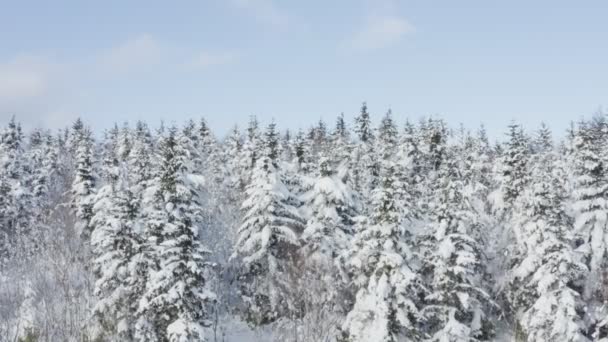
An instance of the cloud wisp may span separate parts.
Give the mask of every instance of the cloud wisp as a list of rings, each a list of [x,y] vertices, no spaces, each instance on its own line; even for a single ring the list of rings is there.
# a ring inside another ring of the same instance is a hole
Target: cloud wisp
[[[39,58],[21,56],[4,63],[0,63],[0,105],[8,105],[30,100],[39,97],[44,96],[48,90],[51,68],[49,64]]]
[[[286,12],[276,5],[275,1],[269,0],[231,0],[232,5],[237,8],[250,12],[259,22],[269,25],[275,28],[284,28],[288,26],[290,22],[290,17]]]
[[[207,69],[211,67],[229,64],[235,62],[238,57],[235,53],[231,52],[221,52],[205,51],[201,51],[189,62],[185,65],[192,69]]]
[[[405,19],[400,17],[392,16],[374,16],[369,18],[362,28],[344,43],[348,48],[359,50],[375,50],[388,47],[397,43],[405,36],[414,32],[415,30],[414,26]]]
[[[117,73],[121,73],[138,70],[157,64],[161,61],[163,53],[163,49],[159,42],[152,36],[148,34],[144,34],[128,40],[116,46],[109,49],[101,54],[100,63],[106,71],[112,71]]]

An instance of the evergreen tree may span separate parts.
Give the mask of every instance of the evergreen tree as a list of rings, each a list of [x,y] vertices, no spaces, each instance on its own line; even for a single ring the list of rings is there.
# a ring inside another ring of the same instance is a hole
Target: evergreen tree
[[[230,186],[233,190],[244,191],[246,184],[245,170],[247,169],[247,163],[242,159],[243,143],[241,134],[237,126],[234,126],[225,142],[225,150],[227,161],[227,168],[230,180]]]
[[[198,196],[189,180],[185,159],[187,152],[177,141],[177,129],[172,127],[159,146],[159,173],[155,181],[155,197],[160,203],[154,209],[158,211],[152,215],[149,229],[153,238],[148,242],[153,244],[157,268],[151,275],[146,292],[140,303],[140,310],[149,321],[153,323],[155,334],[147,332],[148,336],[154,336],[161,341],[208,341],[208,335],[205,329],[210,326],[210,304],[215,300],[215,296],[208,288],[208,270],[211,265],[206,259],[209,252],[198,238],[200,229],[201,213]]]
[[[336,125],[330,136],[330,146],[329,155],[331,160],[337,165],[346,165],[348,161],[351,151],[350,132],[347,126],[344,117],[343,113],[336,119]]]
[[[409,204],[412,210],[413,217],[419,217],[423,204],[420,200],[423,192],[423,174],[422,170],[423,156],[420,150],[420,141],[416,133],[414,125],[407,121],[405,125],[403,133],[399,141],[396,161],[398,170],[401,177],[401,184],[410,188],[405,191],[411,195],[411,200]]]
[[[432,206],[432,222],[427,234],[423,236],[422,243],[424,247],[423,272],[428,278],[427,283],[431,291],[426,297],[423,312],[425,322],[423,327],[429,341],[478,341],[489,340],[494,334],[489,310],[493,307],[489,293],[485,290],[484,279],[485,274],[483,257],[479,243],[474,238],[480,228],[475,216],[462,193],[463,185],[453,155],[446,158],[439,171],[438,182],[435,187],[435,202]]]
[[[574,228],[576,232],[575,246],[584,256],[584,260],[590,272],[586,282],[585,291],[585,297],[588,301],[590,308],[589,312],[594,316],[605,316],[605,313],[596,313],[597,310],[603,311],[602,306],[607,297],[604,291],[605,285],[608,280],[608,274],[606,273],[608,244],[607,226],[608,204],[606,200],[608,187],[605,174],[605,166],[601,157],[601,149],[596,132],[587,123],[581,122],[577,131],[574,143],[575,149],[574,153],[575,157],[574,175],[575,179],[572,205],[575,219]]]
[[[13,117],[9,122],[6,128],[4,128],[0,136],[0,230],[0,257],[3,253],[6,256],[12,246],[13,250],[17,242],[23,241],[29,235],[32,213],[32,198],[26,182],[27,177],[25,163],[23,159],[24,148],[23,143],[23,135],[20,126]]]
[[[77,144],[75,160],[75,173],[72,188],[72,208],[74,209],[77,220],[77,229],[85,239],[89,238],[93,228],[90,224],[91,219],[93,215],[93,206],[96,183],[93,168],[93,142],[90,130],[86,128],[82,131],[80,139],[74,142]]]
[[[357,134],[359,141],[363,143],[371,143],[374,139],[374,135],[370,117],[370,115],[367,109],[367,104],[364,102],[362,105],[360,113],[355,119],[355,131]]]
[[[553,141],[551,131],[547,125],[543,122],[538,130],[534,139],[533,146],[533,151],[538,154],[546,153],[551,151],[553,147]]]
[[[389,109],[385,116],[382,119],[378,133],[379,154],[380,158],[387,160],[393,158],[395,154],[398,141],[399,141],[398,131],[392,117],[392,111]]]
[[[117,154],[120,161],[123,162],[127,161],[131,153],[132,145],[132,139],[133,141],[131,129],[129,127],[128,123],[124,123],[124,124],[119,134],[117,144]]]
[[[153,169],[152,160],[153,148],[152,137],[148,127],[144,122],[138,121],[136,124],[135,130],[132,141],[133,141],[132,146],[129,152],[127,163],[130,174],[130,182],[132,190],[137,202],[141,203],[145,189],[153,177]],[[141,204],[138,205],[140,208]]]
[[[413,255],[409,237],[401,224],[402,215],[396,199],[400,197],[398,179],[395,175],[395,166],[390,162],[384,162],[381,186],[373,193],[373,213],[369,227],[364,222],[359,228],[352,249],[348,254],[355,284],[359,288],[353,308],[347,316],[342,328],[344,341],[388,342],[393,341],[417,341],[420,337],[417,328],[419,320],[419,296],[423,293],[420,278],[416,270],[411,268]]]
[[[524,134],[523,129],[520,125],[514,123],[509,126],[508,141],[501,161],[502,169],[502,173],[500,179],[500,188],[502,199],[502,210],[509,210],[515,201],[522,192],[527,184],[528,177],[527,170],[529,159],[529,150],[527,140]]]
[[[380,165],[379,161],[376,157],[376,141],[366,103],[363,103],[360,114],[355,119],[355,131],[358,137],[358,140],[352,151],[351,163],[350,167],[352,171],[351,187],[360,193],[370,193],[378,186],[379,178]],[[366,209],[371,206],[368,200],[364,207]]]
[[[579,261],[572,247],[572,229],[564,207],[564,192],[560,179],[563,175],[554,161],[555,157],[546,151],[544,157],[534,168],[532,175],[532,187],[525,189],[519,201],[517,232],[517,241],[520,247],[520,252],[523,256],[513,270],[510,297],[518,323],[518,333],[528,341],[589,341],[585,335],[586,329],[583,309],[584,305],[581,291],[588,268]]]
[[[306,257],[314,259],[319,258],[332,261],[348,246],[349,237],[353,235],[354,220],[357,215],[358,206],[357,197],[354,193],[342,180],[338,175],[327,158],[321,157],[319,163],[319,175],[315,180],[312,189],[304,196],[305,206],[310,212],[311,219],[307,223],[302,238]]]
[[[267,324],[279,318],[288,316],[294,308],[287,295],[287,273],[299,245],[298,237],[303,228],[303,220],[295,206],[294,198],[282,181],[278,168],[278,143],[277,134],[272,123],[265,133],[263,150],[255,154],[261,157],[257,159],[251,182],[246,189],[246,199],[243,204],[244,215],[242,224],[238,231],[238,238],[234,254],[242,259],[243,267],[239,277],[242,296],[246,306],[245,311],[246,320],[255,325]]]
[[[98,192],[93,210],[94,214],[91,220],[91,224],[94,228],[91,238],[91,242],[95,258],[93,262],[96,277],[95,288],[95,294],[98,299],[95,305],[94,312],[103,330],[101,337],[114,337],[123,340],[132,340],[139,293],[133,291],[138,288],[132,286],[134,281],[131,267],[134,256],[139,249],[140,242],[134,231],[134,227],[137,216],[136,209],[133,205],[133,195],[127,182],[127,176],[124,168],[118,175],[116,182],[106,184]]]
[[[108,183],[116,183],[118,178],[118,173],[120,162],[119,143],[120,135],[120,131],[116,123],[113,127],[104,133],[104,140],[102,144],[101,159],[101,179]]]

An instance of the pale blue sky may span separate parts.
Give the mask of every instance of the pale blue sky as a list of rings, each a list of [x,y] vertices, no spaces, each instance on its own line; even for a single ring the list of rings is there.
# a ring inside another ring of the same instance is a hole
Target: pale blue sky
[[[438,115],[454,125],[461,122],[474,129],[482,122],[498,137],[513,118],[533,128],[544,120],[557,130],[563,130],[570,121],[591,114],[608,101],[608,1],[466,1],[373,1],[369,0],[311,1],[251,0],[105,1],[0,1],[0,119],[4,120],[14,114],[27,125],[62,126],[78,115],[97,127],[107,127],[114,121],[145,119],[152,123],[204,116],[220,134],[237,122],[242,125],[252,113],[265,122],[274,117],[282,127],[308,126],[322,117],[333,124],[336,115],[343,112],[352,119],[365,99],[377,120],[390,107],[401,122],[407,117],[417,120],[422,115]]]

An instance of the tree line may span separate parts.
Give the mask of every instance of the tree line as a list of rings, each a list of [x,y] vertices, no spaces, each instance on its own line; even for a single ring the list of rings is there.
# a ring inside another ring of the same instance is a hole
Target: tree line
[[[547,125],[528,131],[518,124],[508,125],[506,135],[491,143],[484,129],[450,128],[442,119],[430,118],[398,124],[389,110],[375,126],[365,103],[351,124],[341,114],[331,128],[323,121],[298,131],[280,130],[273,121],[263,127],[253,116],[242,131],[236,126],[221,140],[213,133],[204,119],[152,129],[144,122],[114,126],[99,137],[80,118],[62,131],[35,129],[25,134],[15,118],[6,124],[0,138],[0,341],[225,341],[233,320],[245,321],[252,329],[270,329],[275,339],[285,341],[387,342],[392,341],[490,341],[504,338],[519,341],[600,341],[608,338],[608,264],[608,120],[600,114],[571,125],[564,138],[555,142]]]

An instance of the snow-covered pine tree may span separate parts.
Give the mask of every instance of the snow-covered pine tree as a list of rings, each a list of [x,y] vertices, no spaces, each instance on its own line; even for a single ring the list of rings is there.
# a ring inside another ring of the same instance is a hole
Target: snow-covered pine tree
[[[346,124],[343,113],[341,113],[336,120],[336,124],[334,129],[330,135],[330,142],[329,157],[332,162],[336,165],[342,166],[343,165],[347,165],[349,157],[351,154],[351,149],[350,132]]]
[[[201,118],[198,129],[198,133],[200,142],[200,146],[201,152],[203,156],[203,160],[214,152],[216,140],[207,123],[205,119]]]
[[[421,191],[421,201],[420,205],[423,212],[429,212],[429,204],[433,201],[434,191],[433,193],[434,185],[437,181],[440,167],[446,158],[448,134],[445,122],[439,119],[428,118],[429,119],[421,121],[420,126],[417,132],[418,133],[419,149],[422,153],[421,174],[420,172],[421,184],[419,188]]]
[[[307,175],[311,172],[312,166],[312,154],[310,145],[308,144],[303,131],[299,130],[293,142],[294,146],[293,148],[295,153],[294,157],[298,172],[303,175]]]
[[[602,320],[606,316],[604,303],[608,297],[605,289],[608,281],[608,274],[606,270],[608,263],[608,200],[608,183],[605,172],[606,168],[601,156],[602,152],[597,130],[585,122],[581,122],[574,138],[574,178],[573,201],[572,207],[575,220],[574,227],[576,234],[575,245],[578,251],[584,255],[584,260],[590,272],[585,285],[585,297],[589,307],[588,311],[594,321]]]
[[[132,131],[127,122],[125,122],[120,130],[119,135],[117,141],[117,151],[118,159],[122,162],[126,162],[129,158],[133,143]]]
[[[200,153],[203,159],[203,165],[198,171],[206,177],[209,181],[209,186],[216,189],[212,191],[224,191],[221,190],[227,181],[226,179],[227,167],[226,168],[227,161],[216,138],[209,128],[204,118],[200,122],[199,130],[200,142]]]
[[[422,150],[425,157],[425,162],[424,169],[431,174],[429,179],[433,179],[435,173],[437,173],[441,165],[446,158],[447,142],[447,137],[448,133],[444,120],[429,118],[425,125],[422,125],[419,130],[422,140],[421,140],[423,148]]]
[[[128,182],[128,175],[124,166],[118,166],[117,177],[115,181],[105,184],[96,195],[96,201],[93,208],[94,214],[91,220],[91,224],[94,228],[91,238],[94,258],[93,263],[93,271],[96,277],[94,294],[98,298],[93,311],[101,329],[98,333],[100,338],[124,340],[134,340],[134,326],[138,301],[140,293],[136,292],[137,288],[132,286],[134,282],[132,271],[133,259],[139,248],[140,241],[134,230],[137,217],[137,208],[133,205],[135,201]]]
[[[245,190],[247,178],[245,176],[245,172],[247,168],[247,162],[243,157],[243,140],[239,128],[235,125],[230,132],[224,143],[224,153],[226,154],[227,162],[227,170],[230,180],[229,187],[237,193],[241,193]]]
[[[382,119],[378,131],[378,154],[380,158],[386,160],[393,159],[395,156],[397,145],[399,141],[399,134],[396,126],[392,116],[392,112],[390,108]]]
[[[471,186],[469,190],[478,202],[474,205],[479,213],[490,214],[490,204],[488,200],[488,196],[494,186],[492,176],[492,164],[493,160],[490,146],[484,125],[482,125],[477,132],[476,136],[472,141],[472,148],[469,152],[471,155],[471,175],[472,179],[467,183]]]
[[[422,312],[424,317],[423,331],[428,341],[480,341],[489,340],[494,336],[490,313],[492,302],[484,283],[485,267],[481,247],[474,237],[478,235],[475,231],[480,229],[476,216],[462,192],[463,184],[453,155],[447,155],[442,163],[438,173],[437,183],[434,188],[434,201],[431,205],[431,223],[427,232],[420,238],[423,251],[423,274],[427,276],[426,284],[431,289],[425,300],[425,306]]]
[[[506,143],[505,149],[502,155],[501,164],[501,173],[499,181],[500,193],[501,198],[496,207],[497,212],[505,214],[508,219],[509,211],[517,198],[523,191],[528,182],[528,174],[529,152],[528,142],[522,127],[518,124],[512,123],[509,127],[508,137],[509,139]]]
[[[323,263],[330,263],[348,247],[350,238],[354,233],[355,219],[358,215],[359,206],[356,194],[342,180],[328,158],[322,156],[319,161],[319,174],[314,181],[312,187],[304,196],[304,206],[311,214],[301,238],[303,242],[302,248],[306,257]]]
[[[343,177],[336,171],[327,157],[321,157],[319,161],[319,175],[313,180],[311,189],[303,196],[305,209],[309,218],[301,237],[302,243],[301,253],[306,265],[311,271],[309,276],[319,280],[324,283],[325,292],[315,294],[317,304],[329,307],[332,311],[345,309],[343,303],[337,299],[343,291],[346,277],[343,267],[344,261],[339,258],[350,248],[350,243],[354,233],[354,227],[360,207],[357,194],[343,181]]]
[[[516,236],[522,259],[513,267],[509,295],[513,311],[517,322],[516,339],[530,341],[587,341],[583,296],[582,291],[587,270],[586,265],[580,261],[572,246],[573,231],[570,218],[565,213],[565,192],[561,184],[564,173],[560,168],[553,153],[546,148],[532,170],[532,186],[525,189],[517,202]]]
[[[30,141],[26,157],[29,163],[28,174],[29,172],[29,190],[33,197],[33,204],[37,215],[43,215],[48,199],[49,194],[52,189],[52,184],[57,172],[57,151],[54,145],[54,138],[48,131],[36,130],[30,135]]]
[[[238,231],[238,240],[235,247],[235,257],[242,259],[242,269],[239,279],[242,297],[245,303],[244,314],[246,319],[250,324],[259,325],[270,323],[281,317],[287,317],[294,308],[288,297],[287,286],[288,272],[299,246],[298,238],[304,226],[304,222],[295,206],[296,202],[288,189],[282,181],[278,164],[278,139],[274,123],[270,123],[263,142],[263,150],[254,152],[258,157],[251,181],[246,190],[246,199],[243,204],[244,215],[243,222]]]
[[[101,156],[100,179],[107,183],[116,183],[118,178],[118,173],[120,161],[120,156],[118,150],[120,135],[120,131],[116,122],[112,128],[104,132],[104,138],[101,147]]]
[[[209,337],[206,330],[210,325],[210,304],[215,300],[215,296],[208,288],[208,272],[211,265],[207,260],[208,251],[199,239],[200,220],[201,211],[194,185],[190,183],[186,161],[187,152],[184,147],[179,145],[176,127],[171,127],[166,136],[160,142],[158,153],[159,165],[158,175],[153,187],[158,204],[152,209],[158,212],[151,212],[149,225],[153,257],[158,268],[151,273],[146,292],[141,301],[139,311],[153,328],[153,332],[147,331],[139,332],[135,335],[144,341],[152,337],[162,341],[180,342],[191,341],[207,341]],[[140,320],[138,326],[145,328],[146,324]]]
[[[243,158],[245,162],[245,166],[246,168],[245,172],[247,179],[247,184],[249,184],[249,179],[251,176],[252,171],[255,167],[259,154],[262,149],[261,145],[262,139],[259,126],[259,122],[255,116],[251,116],[247,128],[247,132],[243,146]]]
[[[419,148],[420,142],[414,126],[408,121],[406,121],[403,132],[399,141],[397,149],[396,162],[401,178],[400,183],[410,188],[408,192],[411,196],[411,201],[410,206],[412,209],[412,217],[419,217],[422,206],[421,196],[423,192],[422,185],[423,176],[422,171],[423,156]]]
[[[321,154],[327,153],[328,142],[328,138],[327,127],[323,120],[319,120],[316,126],[311,127],[308,133],[308,144],[310,148],[311,155],[315,158]]]
[[[551,151],[553,147],[553,141],[551,131],[549,127],[543,122],[542,122],[539,129],[537,130],[536,134],[532,143],[532,149],[535,154],[541,154],[546,153]]]
[[[5,127],[0,135],[0,206],[0,224],[0,240],[0,254],[6,254],[10,246],[15,247],[17,241],[21,240],[29,233],[31,214],[31,195],[25,181],[27,176],[23,158],[24,147],[23,144],[23,136],[20,125],[16,122],[13,116],[6,127]]]
[[[96,183],[93,167],[94,161],[93,145],[94,143],[91,131],[87,128],[81,128],[79,137],[73,140],[76,149],[74,162],[75,164],[74,174],[71,192],[71,204],[77,219],[76,229],[84,239],[88,239],[93,229],[90,223],[93,213],[93,206]]]
[[[413,252],[410,238],[401,223],[402,215],[398,202],[400,195],[399,177],[395,176],[396,166],[391,161],[383,161],[380,187],[373,192],[373,208],[371,222],[361,221],[354,242],[347,256],[355,284],[358,290],[354,306],[347,316],[342,326],[341,341],[364,342],[418,341],[420,337],[418,328],[420,296],[424,292],[419,274],[412,267]]]
[[[133,194],[139,204],[137,207],[140,207],[143,194],[148,184],[153,177],[152,162],[153,146],[151,134],[147,125],[143,121],[138,121],[136,124],[132,140],[132,146],[129,151],[127,162],[130,177],[130,183]]]
[[[71,127],[66,133],[66,142],[67,148],[71,155],[75,156],[77,148],[78,148],[79,142],[86,128],[81,118],[77,118],[74,122]]]
[[[367,107],[367,104],[364,102],[361,108],[361,112],[355,119],[355,130],[358,139],[353,148],[350,167],[352,174],[351,187],[356,191],[360,193],[371,193],[377,187],[379,179],[379,173],[380,163],[376,156],[376,139]],[[364,206],[365,211],[370,205],[369,200]]]

